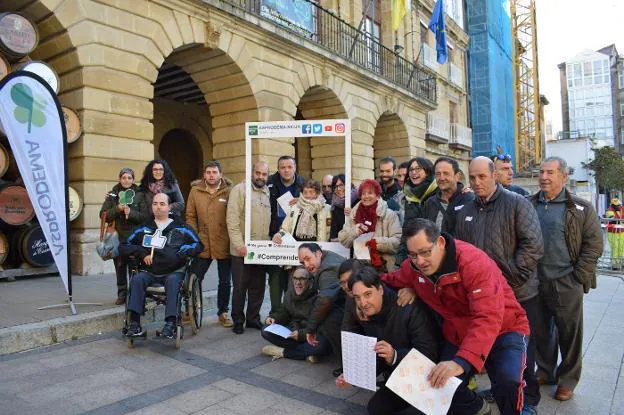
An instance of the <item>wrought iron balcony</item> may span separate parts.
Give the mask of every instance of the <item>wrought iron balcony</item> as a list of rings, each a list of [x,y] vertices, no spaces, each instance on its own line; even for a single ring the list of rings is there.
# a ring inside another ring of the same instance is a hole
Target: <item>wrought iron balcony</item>
[[[332,13],[310,0],[303,0],[307,12],[296,17],[304,19],[299,21],[281,13],[266,5],[266,0],[202,0],[206,3],[214,4],[226,11],[234,9],[245,11],[258,17],[272,22],[284,29],[317,45],[361,68],[387,80],[434,104],[437,100],[436,87],[436,75],[430,71],[405,59],[380,43],[369,34],[352,26]],[[307,16],[308,7],[311,12],[311,16]]]

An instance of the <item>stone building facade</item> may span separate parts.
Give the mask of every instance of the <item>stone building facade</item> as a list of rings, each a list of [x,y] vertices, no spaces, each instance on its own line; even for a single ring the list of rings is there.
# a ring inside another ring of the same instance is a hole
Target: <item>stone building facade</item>
[[[321,0],[313,6],[312,31],[293,30],[263,15],[263,0],[7,0],[0,3],[0,11],[19,11],[37,23],[41,42],[30,58],[45,61],[55,69],[61,80],[59,95],[61,103],[79,112],[84,135],[69,147],[69,180],[84,198],[84,211],[72,224],[72,272],[89,275],[106,269],[94,250],[99,233],[98,212],[104,197],[122,167],[134,167],[139,180],[146,162],[156,157],[170,162],[184,190],[188,191],[190,180],[200,177],[203,160],[220,159],[227,177],[239,182],[244,175],[244,123],[250,121],[345,118],[352,119],[352,173],[355,183],[374,176],[376,160],[389,155],[401,162],[418,155],[434,158],[449,153],[458,158],[465,170],[470,153],[465,74],[467,36],[461,26],[447,17],[448,34],[452,47],[453,70],[448,63],[429,70],[422,64],[436,41],[426,30],[434,0],[415,1],[397,32],[391,31],[391,1],[374,0],[366,12],[367,0]],[[254,158],[268,161],[272,169],[281,154],[296,156],[300,173],[317,179],[328,173],[339,173],[344,167],[344,147],[339,139],[291,139],[277,141],[259,140],[253,145]],[[446,135],[433,126],[440,117]]]

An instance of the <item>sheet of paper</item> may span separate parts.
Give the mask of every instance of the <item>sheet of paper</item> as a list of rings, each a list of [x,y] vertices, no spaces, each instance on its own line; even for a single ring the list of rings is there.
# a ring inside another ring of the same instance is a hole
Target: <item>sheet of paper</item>
[[[290,191],[288,191],[278,198],[277,197],[277,201],[279,205],[287,215],[290,211],[291,207],[288,203],[294,198]]]
[[[282,245],[290,245],[297,244],[297,242],[293,236],[289,233],[285,233],[284,236],[281,237],[282,243]]]
[[[377,342],[376,338],[361,335],[345,331],[341,331],[343,375],[347,383],[376,392],[376,355],[374,348]]]
[[[436,364],[414,348],[413,348],[395,369],[386,384],[386,386],[414,407],[428,415],[443,415],[447,413],[450,407],[453,396],[457,388],[461,383],[460,379],[456,377],[451,377],[443,388],[437,389],[432,388],[427,378],[428,375]]]
[[[366,244],[367,242],[375,237],[375,232],[370,232],[361,235],[355,239],[353,245],[354,253],[354,257],[357,259],[366,260],[370,260],[370,252]]]
[[[288,337],[292,332],[290,329],[282,325],[276,324],[275,323],[266,327],[264,330],[272,333],[284,338],[288,338]]]

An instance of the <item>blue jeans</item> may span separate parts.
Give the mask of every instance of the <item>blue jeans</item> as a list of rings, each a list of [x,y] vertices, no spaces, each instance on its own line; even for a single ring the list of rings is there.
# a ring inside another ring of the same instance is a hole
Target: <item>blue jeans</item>
[[[291,339],[286,339],[282,337],[266,331],[264,329],[260,332],[263,338],[273,344],[284,349],[284,357],[287,358],[297,360],[304,360],[309,356],[323,356],[331,354],[331,346],[327,338],[321,335],[317,335],[317,341],[319,342],[317,346],[313,346],[305,341],[301,342]]]
[[[231,282],[232,278],[231,273],[232,262],[230,257],[225,259],[217,259],[218,275],[218,283],[217,302],[218,310],[217,315],[221,315],[223,312],[228,312],[231,292]],[[208,259],[198,258],[194,260],[193,265],[194,271],[198,278],[203,282],[204,277],[213,260],[212,258]]]
[[[492,392],[502,415],[520,414],[523,404],[523,391],[524,385],[523,374],[526,363],[526,348],[529,337],[512,331],[499,336],[494,343],[489,355],[485,362],[485,366],[492,385]],[[467,387],[468,381],[475,371],[472,370],[459,376],[462,381],[453,398],[450,410],[455,415],[472,415],[477,413],[483,405],[483,399]],[[458,347],[449,343],[444,343],[441,354],[441,361],[452,360],[457,352]]]
[[[165,287],[166,295],[166,304],[165,317],[178,317],[178,307],[177,300],[181,285],[184,279],[184,272],[174,272],[165,277],[155,277],[151,274],[144,271],[140,271],[130,280],[130,295],[128,303],[128,309],[140,315],[144,314],[145,302],[145,295],[147,287],[156,282],[162,283]]]

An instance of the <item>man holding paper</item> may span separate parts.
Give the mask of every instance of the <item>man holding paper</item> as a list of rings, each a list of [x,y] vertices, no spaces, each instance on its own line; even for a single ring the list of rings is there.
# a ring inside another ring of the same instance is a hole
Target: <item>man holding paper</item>
[[[404,235],[408,251],[408,259],[403,262],[399,270],[382,276],[382,281],[394,288],[412,287],[416,296],[442,317],[442,329],[445,342],[441,352],[441,360],[428,375],[431,386],[441,389],[452,376],[460,377],[462,381],[453,398],[450,409],[453,414],[490,414],[492,409],[489,403],[467,388],[467,382],[471,375],[480,371],[485,367],[492,383],[492,392],[502,414],[518,414],[522,411],[524,383],[522,377],[525,363],[529,329],[527,316],[497,265],[482,251],[472,245],[455,239],[446,233],[440,234],[434,222],[424,219],[416,219],[405,226]]]
[[[389,289],[382,284],[377,272],[371,266],[364,266],[355,269],[351,275],[348,284],[353,296],[347,299],[347,305],[342,325],[342,330],[373,337],[378,340],[374,349],[377,355],[377,374],[383,373],[387,380],[396,367],[413,347],[433,361],[438,361],[441,336],[429,309],[418,299],[404,307],[397,305],[395,292]],[[399,412],[411,405],[383,385],[375,394],[367,404],[368,414],[391,414]],[[335,382],[341,388],[347,385],[344,375],[340,375]]]
[[[263,354],[279,358],[286,358],[298,360],[306,360],[311,363],[316,363],[318,360],[317,356],[322,356],[331,353],[331,346],[326,338],[321,335],[317,336],[318,343],[314,346],[307,343],[306,338],[307,331],[306,327],[307,321],[317,296],[317,292],[313,284],[313,277],[302,266],[293,272],[290,285],[284,296],[282,306],[277,311],[270,314],[265,321],[266,326],[262,331],[262,337],[273,344],[262,348]]]

